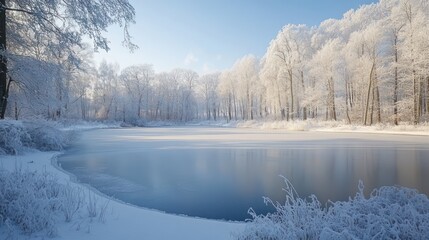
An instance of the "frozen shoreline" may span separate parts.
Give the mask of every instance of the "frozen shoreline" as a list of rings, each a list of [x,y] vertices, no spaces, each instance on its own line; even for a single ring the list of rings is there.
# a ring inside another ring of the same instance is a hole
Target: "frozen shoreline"
[[[294,131],[309,131],[332,132],[362,133],[381,134],[389,134],[412,135],[429,136],[429,123],[424,123],[416,126],[407,124],[398,125],[398,126],[387,124],[379,124],[367,126],[352,124],[348,124],[342,121],[322,121],[310,120],[302,121],[304,120],[290,121],[264,121],[253,120],[249,121],[232,121],[228,122],[224,121],[207,121],[192,123],[188,125],[193,126],[210,126],[244,128],[267,129],[271,129],[273,130],[278,129]]]
[[[70,223],[58,222],[58,236],[54,239],[108,239],[138,239],[142,238],[157,239],[234,239],[232,234],[242,232],[245,228],[245,223],[220,221],[168,214],[160,211],[138,207],[117,200],[113,200],[89,186],[74,181],[70,174],[56,165],[55,159],[61,152],[46,152],[32,151],[23,155],[11,156],[4,155],[0,157],[0,168],[12,171],[18,167],[24,170],[35,171],[39,173],[47,172],[52,174],[58,178],[59,183],[83,188],[88,194],[93,194],[100,203],[108,202],[108,209],[105,222],[91,221],[82,215]],[[254,122],[212,123],[204,122],[195,124],[191,126],[210,126],[267,129],[280,129],[294,131],[348,132],[355,133],[388,134],[399,134],[429,136],[429,126],[420,126],[414,131],[406,131],[415,126],[402,126],[404,131],[390,128],[386,128],[377,130],[377,126],[373,127],[362,127],[340,125],[330,126],[332,123],[315,124],[314,122]],[[18,235],[16,239],[43,239],[40,235],[28,236]],[[0,239],[5,230],[0,225]]]
[[[113,201],[106,196],[102,195],[85,185],[72,181],[68,173],[58,169],[52,161],[60,152],[35,152],[19,156],[3,156],[0,160],[0,167],[7,170],[12,171],[17,167],[21,167],[23,170],[36,171],[40,173],[45,171],[51,173],[58,178],[59,183],[74,186],[83,187],[96,196],[98,202],[108,202],[108,209],[106,215],[106,219],[105,223],[97,221],[89,222],[83,218],[74,220],[70,223],[58,222],[58,236],[53,239],[75,240],[76,239],[107,239],[177,239],[233,239],[233,233],[238,233],[244,229],[244,223],[227,222],[167,214],[160,211],[145,209],[117,201]],[[26,236],[20,235],[16,238],[35,239],[40,239],[44,237],[36,236]]]

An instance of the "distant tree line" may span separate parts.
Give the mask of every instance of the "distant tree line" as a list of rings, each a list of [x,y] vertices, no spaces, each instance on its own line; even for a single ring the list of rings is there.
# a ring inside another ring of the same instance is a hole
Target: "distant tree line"
[[[91,119],[110,119],[128,122],[158,120],[180,121],[199,120],[246,120],[259,119],[282,120],[305,120],[311,118],[326,120],[344,120],[350,123],[369,125],[384,122],[396,124],[402,121],[416,124],[429,119],[429,2],[425,0],[382,0],[375,4],[365,5],[356,10],[350,10],[340,19],[330,19],[313,28],[303,25],[285,25],[269,45],[262,60],[249,54],[238,60],[230,69],[216,73],[200,75],[191,70],[177,69],[167,72],[156,73],[151,65],[143,64],[128,67],[120,71],[117,65],[105,62],[95,68],[89,47],[73,45],[73,56],[80,64],[73,64],[68,55],[47,43],[48,37],[26,47],[21,44],[15,44],[16,52],[31,52],[31,54],[21,54],[9,65],[14,79],[9,95],[8,116],[17,119],[33,115],[39,115],[49,119],[68,118]],[[40,50],[49,50],[50,54],[36,55]]]

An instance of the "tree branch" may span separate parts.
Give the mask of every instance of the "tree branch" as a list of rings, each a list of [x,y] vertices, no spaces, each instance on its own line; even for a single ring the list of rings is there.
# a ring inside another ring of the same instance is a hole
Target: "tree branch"
[[[21,12],[24,13],[32,15],[37,15],[35,14],[37,13],[26,10],[22,9],[11,8],[3,6],[1,7],[3,8],[7,11]]]

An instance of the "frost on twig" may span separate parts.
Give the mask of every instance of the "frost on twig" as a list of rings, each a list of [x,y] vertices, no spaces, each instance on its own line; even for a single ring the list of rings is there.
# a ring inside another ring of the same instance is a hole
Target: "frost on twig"
[[[54,176],[46,171],[42,173],[24,170],[18,167],[12,172],[0,169],[0,232],[5,232],[13,236],[17,234],[36,235],[53,237],[57,235],[57,224],[62,221],[66,222],[81,221],[90,229],[89,224],[92,220],[96,216],[100,222],[105,222],[108,201],[102,204],[98,204],[98,198],[90,191],[86,197],[82,188],[75,186],[59,184]],[[85,206],[88,211],[89,215],[84,214]]]
[[[238,234],[237,239],[244,240],[283,239],[425,239],[429,234],[429,200],[426,195],[420,194],[415,190],[407,188],[387,186],[374,190],[367,199],[363,194],[363,183],[359,182],[359,191],[354,198],[344,202],[331,202],[329,207],[323,208],[315,195],[308,199],[299,198],[289,180],[285,179],[286,200],[284,204],[274,203],[266,197],[265,202],[274,206],[277,211],[263,215],[258,215],[250,208],[249,213],[253,219],[247,223],[244,232]]]

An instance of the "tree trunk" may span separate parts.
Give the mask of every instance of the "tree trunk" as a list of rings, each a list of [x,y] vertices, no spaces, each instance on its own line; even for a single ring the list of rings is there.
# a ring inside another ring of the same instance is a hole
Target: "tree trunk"
[[[237,120],[237,106],[235,93],[233,93],[233,97],[234,111],[235,120]]]
[[[375,100],[374,102],[375,96],[375,89],[373,86],[372,91],[371,107],[370,112],[370,121],[369,125],[372,125],[373,123],[374,110],[375,106]],[[373,84],[374,86],[374,83]]]
[[[254,117],[253,114],[253,107],[254,109],[253,104],[253,97],[251,97],[250,100],[250,118],[252,121]]]
[[[300,73],[301,77],[301,83],[303,92],[305,95],[305,88],[304,79],[304,75],[303,71],[300,71],[301,75]],[[307,120],[307,108],[305,105],[303,108],[303,120]]]
[[[280,109],[280,112],[281,120],[284,120],[285,116],[284,109],[282,108],[281,99],[280,89],[277,85],[277,95],[278,105],[278,109]]]
[[[137,115],[138,119],[141,119],[141,112],[142,98],[144,96],[140,95],[139,97],[137,109]]]
[[[418,115],[419,119],[420,119],[424,111],[424,97],[423,99],[424,91],[424,78],[421,76],[419,80],[419,89],[418,106]]]
[[[349,99],[348,84],[349,86],[348,81],[346,76],[345,81],[345,95],[346,93],[345,99],[346,103],[345,101],[346,109],[346,115],[348,123],[349,124],[351,124],[351,120],[349,114]]]
[[[426,113],[429,114],[429,75],[426,79]]]
[[[369,81],[368,85],[367,94],[365,110],[364,115],[364,125],[367,125],[368,117],[369,104],[371,92],[372,86],[372,78],[375,65],[375,63],[373,63],[369,77]]]
[[[327,105],[326,107],[325,120],[326,121],[328,121],[328,115],[329,109]]]
[[[294,100],[293,83],[293,74],[291,70],[288,71],[290,83],[290,92],[291,102],[290,115],[291,113],[290,117],[292,121],[294,118]],[[289,114],[289,111],[288,112]],[[288,118],[289,120],[289,117]]]
[[[231,121],[232,117],[232,103],[231,94],[229,94],[228,97],[228,120]]]
[[[14,110],[15,120],[19,120],[19,115],[18,104],[15,100],[14,105]]]
[[[0,9],[0,66],[0,119],[4,119],[7,105],[8,91],[9,85],[7,81],[7,60],[5,55],[6,47],[6,9],[4,8],[6,6],[6,0],[0,0],[0,2],[1,6],[5,6]]]
[[[125,104],[123,104],[122,119],[122,120],[125,124],[126,121],[126,117]]]
[[[375,109],[376,111],[377,123],[381,123],[381,111],[380,100],[380,96],[378,84],[378,79],[377,74],[375,69],[374,71],[374,88],[373,86],[374,92],[374,97],[373,101],[375,101]]]
[[[350,110],[353,111],[353,108],[355,104],[354,105],[355,94],[356,94],[353,87],[353,82],[351,83],[349,83],[349,98]]]
[[[287,107],[286,108],[286,120],[289,121],[290,117],[290,113],[289,109],[291,108]]]
[[[328,115],[329,120],[335,120],[336,122],[336,116],[335,97],[335,89],[333,77],[330,77],[328,80],[328,99],[327,103],[328,103],[327,109]]]
[[[248,120],[253,120],[252,111],[252,97],[251,97],[249,84],[247,84],[246,95],[246,99],[247,97],[246,102],[247,100],[246,107],[247,111],[246,118]]]
[[[393,108],[394,114],[394,124],[397,125],[398,125],[399,120],[398,115],[398,74],[398,53],[397,40],[397,36],[395,36],[394,43],[395,58],[394,83],[394,93],[393,97],[394,109]]]
[[[413,69],[413,121],[414,125],[417,125],[418,121],[418,85],[417,80],[416,71],[417,70]]]
[[[85,120],[86,119],[86,115],[85,108],[84,98],[82,97],[80,100],[80,107],[81,119]]]
[[[207,117],[206,115],[207,120],[210,120],[210,111],[209,102],[206,98],[206,111]]]

